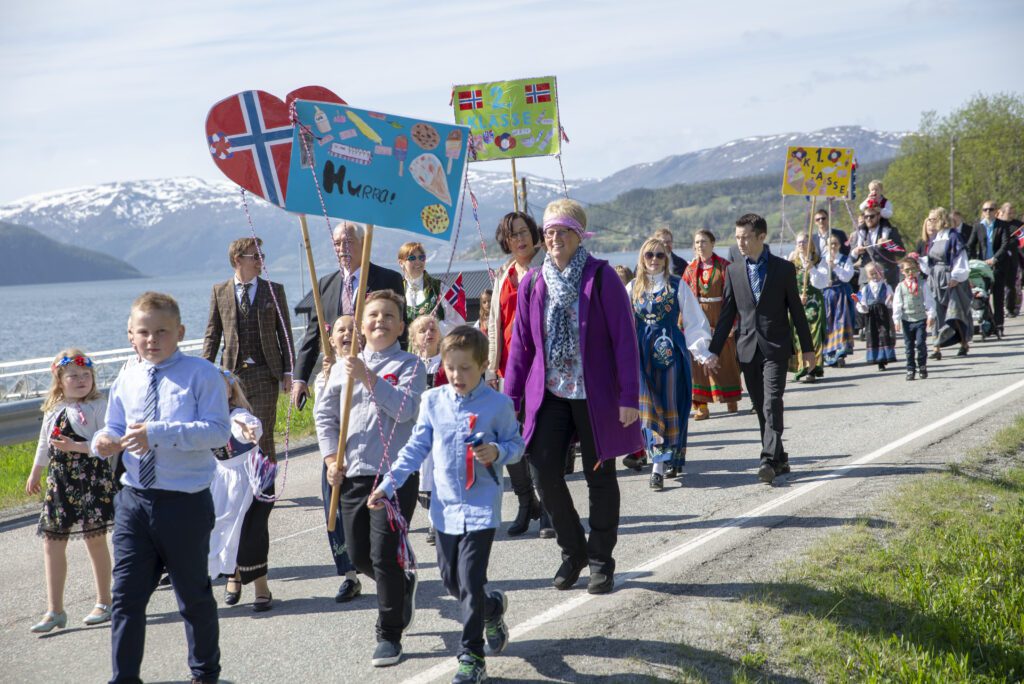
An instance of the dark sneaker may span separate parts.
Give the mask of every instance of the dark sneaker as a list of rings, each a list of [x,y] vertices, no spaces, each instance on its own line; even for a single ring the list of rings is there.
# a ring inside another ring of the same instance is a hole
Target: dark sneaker
[[[649,485],[650,489],[659,491],[663,490],[664,484],[662,475],[657,473],[652,473],[650,479]]]
[[[428,545],[435,546],[436,544],[436,531],[434,527],[430,524],[426,537],[426,541]]]
[[[775,470],[770,460],[766,458],[762,458],[760,464],[758,472],[758,478],[763,482],[767,484],[771,484],[776,476]]]
[[[670,466],[665,469],[664,477],[667,479],[676,478],[679,474],[679,470],[674,466]]]
[[[407,631],[413,626],[416,611],[415,602],[418,580],[416,573],[405,571],[406,579],[405,597],[403,608],[403,632]]]
[[[785,460],[774,466],[774,469],[777,476],[781,475],[790,474],[791,470],[788,460]]]
[[[501,612],[495,617],[489,620],[485,621],[485,632],[486,646],[485,650],[488,655],[495,655],[501,653],[507,645],[508,641],[508,627],[504,619],[508,606],[508,599],[504,592],[497,590],[492,592],[490,597],[499,601],[502,605]]]
[[[573,587],[578,579],[582,570],[587,564],[586,558],[577,563],[571,560],[564,560],[558,570],[553,580],[553,586],[559,590],[567,590]]]
[[[587,591],[591,594],[606,594],[611,592],[614,587],[614,577],[613,573],[608,573],[592,572],[590,576]]]
[[[919,375],[921,379],[927,379],[928,375],[928,372],[926,368],[922,367],[919,370]]]
[[[631,454],[624,457],[622,461],[624,466],[639,473],[642,469],[643,463],[643,458],[642,454]]]
[[[375,667],[385,667],[395,665],[401,660],[403,653],[400,642],[383,640],[378,642],[370,663]]]
[[[916,374],[914,370],[909,370],[906,374],[906,380],[909,381],[915,381],[916,379]]]
[[[361,584],[357,578],[356,580],[346,578],[341,584],[335,596],[335,601],[339,603],[349,602],[361,594]]]
[[[455,675],[452,680],[452,684],[478,684],[487,681],[486,667],[484,659],[470,653],[464,653],[458,657],[458,668]]]

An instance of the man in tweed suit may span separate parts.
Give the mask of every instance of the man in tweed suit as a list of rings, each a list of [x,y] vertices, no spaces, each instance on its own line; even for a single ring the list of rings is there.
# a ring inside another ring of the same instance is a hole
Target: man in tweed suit
[[[275,458],[274,437],[278,394],[291,392],[293,357],[289,311],[283,285],[258,278],[261,268],[260,254],[262,240],[249,237],[232,241],[228,251],[230,262],[235,272],[233,277],[212,287],[209,319],[205,335],[202,356],[214,363],[223,338],[224,343],[220,366],[237,374],[255,415],[264,424],[260,447],[270,459]]]

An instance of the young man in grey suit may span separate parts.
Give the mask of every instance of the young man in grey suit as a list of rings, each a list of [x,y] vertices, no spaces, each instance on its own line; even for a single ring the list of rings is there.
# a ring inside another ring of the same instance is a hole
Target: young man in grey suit
[[[746,214],[737,219],[735,231],[737,248],[743,258],[732,262],[728,267],[722,309],[710,346],[712,371],[717,367],[719,354],[732,330],[737,314],[739,319],[736,337],[738,358],[747,389],[758,417],[762,443],[758,478],[770,485],[776,476],[790,472],[788,456],[783,447],[783,396],[789,359],[795,353],[789,325],[791,318],[800,340],[801,349],[812,350],[813,346],[798,288],[794,264],[771,254],[766,248],[767,226],[765,219],[756,214]],[[805,351],[803,360],[812,370],[815,364],[814,351]]]

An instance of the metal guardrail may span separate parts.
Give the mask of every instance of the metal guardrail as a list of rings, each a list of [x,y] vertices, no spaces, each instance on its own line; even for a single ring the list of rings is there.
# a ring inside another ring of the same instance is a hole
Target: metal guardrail
[[[37,439],[42,418],[40,408],[51,383],[50,357],[0,363],[0,445],[8,445]],[[125,362],[136,355],[132,348],[124,348],[90,353],[97,376],[97,387],[106,393]],[[184,354],[197,355],[202,351],[203,338],[181,341],[179,348]],[[301,337],[304,327],[292,327],[293,335],[297,332]]]

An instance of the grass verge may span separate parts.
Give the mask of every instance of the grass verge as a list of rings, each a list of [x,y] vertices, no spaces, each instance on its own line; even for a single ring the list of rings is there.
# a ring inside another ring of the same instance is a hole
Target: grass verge
[[[30,495],[25,493],[24,486],[32,467],[37,442],[34,441],[0,447],[0,510],[40,500],[42,495]],[[312,409],[312,397],[303,412],[292,409],[289,436],[290,445],[315,433]],[[275,433],[275,441],[283,447],[285,430],[288,423],[286,418],[288,408],[287,395],[280,395],[278,403],[278,417]]]
[[[1023,416],[962,465],[938,476],[916,480],[894,496],[887,514],[893,525],[862,522],[822,541],[778,582],[761,585],[747,598],[750,624],[759,626],[742,647],[756,657],[742,660],[733,677],[736,682],[764,681],[785,673],[820,682],[1011,682],[1024,680],[1024,469],[1020,464],[1024,442]],[[1001,467],[990,467],[1001,458]]]

